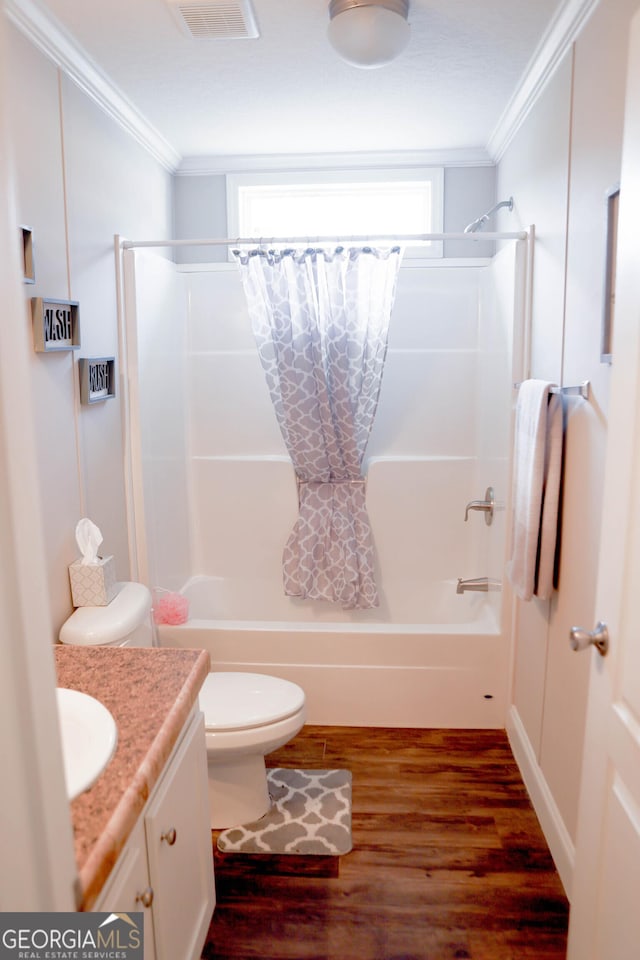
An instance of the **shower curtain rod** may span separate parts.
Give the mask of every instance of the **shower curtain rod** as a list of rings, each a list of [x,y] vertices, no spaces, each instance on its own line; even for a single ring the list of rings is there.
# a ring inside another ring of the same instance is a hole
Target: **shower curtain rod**
[[[432,233],[409,235],[390,235],[375,237],[371,235],[288,237],[232,238],[181,239],[173,240],[125,240],[120,243],[123,249],[158,247],[207,246],[262,246],[270,244],[285,244],[368,243],[401,244],[405,246],[414,246],[435,241],[462,240],[468,241],[489,240],[525,240],[528,236],[527,230],[518,232]]]

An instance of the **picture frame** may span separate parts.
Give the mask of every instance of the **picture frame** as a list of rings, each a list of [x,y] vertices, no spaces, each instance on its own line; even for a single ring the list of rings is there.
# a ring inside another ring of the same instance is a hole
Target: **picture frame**
[[[32,228],[21,224],[20,228],[23,275],[23,279],[24,283],[31,284],[35,284],[35,268],[33,242],[33,233]]]
[[[115,362],[115,357],[97,357],[93,358],[80,358],[78,363],[80,382],[80,395],[81,403],[85,405],[92,405],[115,397],[116,393]]]
[[[34,348],[36,352],[46,353],[77,349],[81,346],[80,331],[79,304],[77,301],[38,297],[33,297],[31,300]]]
[[[605,199],[606,208],[605,217],[605,266],[601,336],[600,359],[602,363],[612,363],[613,357],[612,348],[615,313],[615,290],[617,251],[618,216],[619,208],[620,184],[616,183],[606,192]]]

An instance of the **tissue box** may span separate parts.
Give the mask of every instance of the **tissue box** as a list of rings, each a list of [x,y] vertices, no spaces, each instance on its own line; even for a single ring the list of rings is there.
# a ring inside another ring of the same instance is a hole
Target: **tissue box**
[[[69,567],[69,573],[72,596],[73,607],[94,606],[104,606],[110,603],[117,593],[114,556],[102,557],[94,563],[83,565],[80,560],[74,561]]]

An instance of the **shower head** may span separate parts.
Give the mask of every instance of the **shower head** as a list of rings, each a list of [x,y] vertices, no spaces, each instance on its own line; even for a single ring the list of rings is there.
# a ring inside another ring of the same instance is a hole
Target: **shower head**
[[[479,218],[473,221],[464,228],[464,233],[474,233],[480,230],[489,218],[487,213]]]
[[[484,225],[495,212],[499,209],[505,207],[511,212],[513,209],[513,197],[510,197],[508,200],[502,201],[493,206],[492,208],[480,217],[468,224],[464,229],[464,233],[475,233],[482,229]]]

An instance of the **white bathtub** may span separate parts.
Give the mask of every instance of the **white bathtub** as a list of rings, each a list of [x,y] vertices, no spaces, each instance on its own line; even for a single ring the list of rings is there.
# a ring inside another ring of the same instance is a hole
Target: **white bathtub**
[[[182,592],[190,599],[190,620],[184,625],[158,627],[161,646],[202,647],[209,652],[214,670],[244,670],[271,674],[298,682],[306,691],[309,723],[364,726],[500,728],[504,726],[509,656],[506,639],[498,627],[495,610],[496,595],[477,593],[456,594],[454,580],[427,587],[409,584],[392,591],[393,601],[374,611],[344,611],[319,603],[300,602],[283,596],[281,585],[265,581],[247,582],[199,577],[191,579]],[[403,610],[402,619],[394,611]]]

